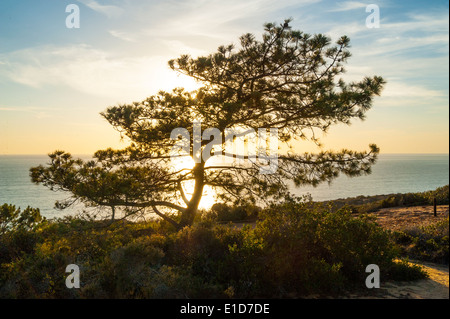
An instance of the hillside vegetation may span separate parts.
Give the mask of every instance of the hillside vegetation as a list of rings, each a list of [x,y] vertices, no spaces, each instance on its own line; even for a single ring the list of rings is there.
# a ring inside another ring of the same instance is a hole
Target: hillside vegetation
[[[21,210],[7,203],[0,207],[0,298],[260,298],[304,297],[313,294],[326,295],[343,293],[349,290],[365,289],[366,268],[367,264],[378,264],[384,280],[411,280],[427,277],[419,267],[393,260],[408,256],[427,259],[440,258],[448,261],[448,221],[413,233],[393,233],[379,226],[373,218],[363,214],[353,215],[354,210],[386,205],[401,200],[403,205],[417,199],[424,200],[436,195],[440,203],[448,201],[448,186],[432,192],[415,195],[390,195],[372,202],[363,202],[356,205],[353,199],[337,203],[338,208],[322,203],[301,202],[293,200],[263,209],[250,206],[236,208],[219,205],[202,215],[194,224],[177,231],[168,223],[162,220],[136,222],[118,221],[113,223],[84,218],[66,217],[49,221],[41,216],[38,209],[29,208]],[[65,286],[66,268],[71,263],[80,267],[81,289],[69,289]],[[251,225],[240,228],[226,222],[237,219],[257,221]]]

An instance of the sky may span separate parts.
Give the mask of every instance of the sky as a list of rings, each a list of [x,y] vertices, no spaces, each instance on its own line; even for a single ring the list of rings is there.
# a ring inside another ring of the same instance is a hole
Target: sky
[[[120,1],[86,0],[1,0],[0,5],[0,154],[46,154],[58,149],[75,154],[91,154],[100,149],[125,147],[127,143],[100,115],[107,107],[142,100],[162,90],[168,91],[180,86],[192,91],[199,85],[169,69],[167,61],[186,53],[195,57],[214,53],[220,45],[237,44],[239,36],[245,33],[253,33],[259,39],[265,22],[281,23],[287,18],[292,18],[292,28],[313,34],[322,32],[335,41],[344,34],[350,37],[352,57],[348,61],[345,79],[351,81],[367,76],[380,75],[388,82],[380,97],[376,97],[365,121],[355,120],[350,126],[338,125],[330,129],[327,135],[322,137],[323,149],[337,150],[346,148],[358,151],[367,150],[370,143],[378,144],[382,153],[449,153],[449,2],[440,0],[414,1],[372,0],[368,1],[284,0],[242,0],[214,1],[198,0],[180,1],[124,0]],[[73,12],[66,12],[66,7],[73,3],[79,7],[79,28],[67,28],[66,21]],[[372,3],[379,8],[379,28],[369,28],[365,20],[376,12],[365,10]],[[298,153],[318,151],[314,144],[297,144]]]

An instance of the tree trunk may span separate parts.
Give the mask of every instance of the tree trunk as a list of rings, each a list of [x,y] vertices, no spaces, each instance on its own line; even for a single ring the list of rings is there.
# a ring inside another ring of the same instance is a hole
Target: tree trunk
[[[195,184],[193,194],[189,202],[187,209],[182,213],[181,218],[179,225],[181,228],[192,225],[195,217],[197,213],[199,204],[203,194],[204,182],[204,162],[195,164],[193,171],[194,176],[195,180]]]
[[[114,222],[115,218],[115,207],[113,204],[111,207],[112,210],[111,223]]]

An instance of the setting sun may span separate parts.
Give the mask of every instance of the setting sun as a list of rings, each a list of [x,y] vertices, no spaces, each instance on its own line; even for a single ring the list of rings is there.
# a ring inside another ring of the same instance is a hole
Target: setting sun
[[[173,167],[174,171],[180,171],[184,169],[191,170],[194,166],[195,163],[192,157],[188,156],[182,157],[175,157],[171,159],[171,164]],[[199,206],[200,209],[209,209],[214,204],[216,199],[215,196],[215,191],[209,185],[205,185],[203,190],[203,194]],[[182,186],[188,200],[192,197],[194,189],[195,182],[192,180],[182,182]],[[178,203],[182,205],[182,202]]]
[[[201,87],[201,83],[200,83],[196,81],[192,78],[182,74],[177,74],[174,72],[170,72],[172,73],[167,73],[161,80],[161,85],[163,88],[167,88],[167,90],[170,90],[176,88],[184,88],[186,92],[187,91],[190,92],[196,90]]]

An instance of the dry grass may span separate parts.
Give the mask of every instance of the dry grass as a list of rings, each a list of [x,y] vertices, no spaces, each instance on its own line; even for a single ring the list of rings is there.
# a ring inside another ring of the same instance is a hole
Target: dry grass
[[[388,208],[384,208],[369,214],[376,217],[378,223],[384,228],[392,230],[400,230],[411,229],[429,225],[445,219],[449,214],[449,205],[439,205],[437,208],[437,216],[434,216],[434,211],[433,206],[398,207]]]

